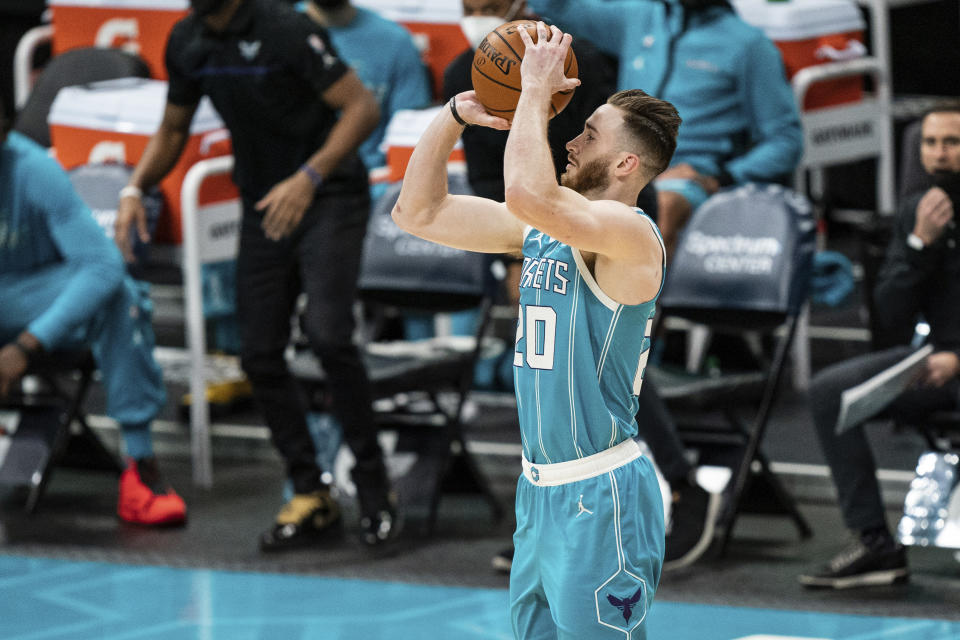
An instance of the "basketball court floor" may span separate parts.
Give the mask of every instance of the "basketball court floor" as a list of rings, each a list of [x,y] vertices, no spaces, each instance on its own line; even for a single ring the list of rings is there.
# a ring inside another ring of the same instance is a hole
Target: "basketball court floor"
[[[58,469],[35,515],[25,514],[19,492],[0,492],[0,637],[4,640],[175,640],[370,639],[512,638],[508,610],[508,578],[490,568],[490,557],[508,544],[513,524],[510,514],[517,462],[510,451],[517,427],[509,422],[510,406],[501,399],[482,410],[468,437],[478,445],[478,460],[508,515],[497,523],[479,494],[444,493],[436,532],[425,536],[422,515],[411,505],[406,527],[394,547],[373,554],[356,540],[356,508],[346,498],[343,534],[313,548],[269,556],[256,550],[256,535],[269,523],[282,500],[281,464],[267,443],[215,442],[215,483],[210,491],[191,486],[189,457],[175,444],[185,439],[174,434],[158,437],[163,469],[191,506],[190,521],[184,529],[152,530],[122,525],[114,517],[115,477],[109,473]],[[743,515],[725,556],[710,555],[687,569],[665,573],[648,621],[650,639],[709,640],[960,640],[960,564],[949,549],[911,549],[912,579],[909,585],[838,592],[806,591],[796,583],[796,574],[822,561],[845,542],[838,512],[811,444],[799,398],[788,398],[778,410],[769,451],[816,534],[802,541],[787,518],[768,515]],[[905,434],[877,433],[890,444],[882,460],[892,522],[897,516],[911,457],[919,444]]]
[[[239,428],[214,431],[214,487],[206,490],[193,485],[188,433],[172,402],[153,430],[162,470],[189,504],[189,522],[183,529],[153,530],[124,525],[115,518],[116,478],[111,473],[57,469],[35,514],[25,513],[23,492],[0,487],[0,640],[356,640],[512,639],[508,609],[508,577],[492,570],[489,560],[510,542],[514,488],[519,471],[519,437],[512,394],[476,394],[476,417],[468,426],[466,439],[506,516],[495,521],[487,503],[475,493],[444,492],[436,530],[428,536],[415,495],[401,495],[408,519],[399,539],[388,549],[372,552],[357,542],[357,513],[351,499],[344,499],[345,523],[342,534],[312,548],[271,555],[259,553],[255,542],[283,502],[282,465],[254,416]],[[708,554],[693,566],[664,574],[648,622],[650,640],[960,640],[960,560],[952,549],[911,548],[909,554],[912,576],[908,585],[836,592],[803,590],[796,575],[823,562],[846,543],[833,489],[813,434],[805,396],[787,390],[775,407],[763,447],[815,534],[802,540],[790,521],[779,515],[749,514],[740,518],[725,555]],[[896,524],[923,443],[918,435],[879,425],[868,433],[874,444],[890,522]],[[814,367],[856,354],[861,347],[846,340],[816,344]],[[820,326],[849,326],[850,310],[819,311],[814,323]],[[117,430],[95,420],[98,433],[116,450]],[[95,388],[89,407],[94,414],[103,401]],[[411,463],[391,455],[392,470]],[[171,387],[168,396],[176,400],[185,389]]]
[[[0,637],[10,640],[210,639],[285,638],[413,640],[435,638],[506,640],[513,638],[507,613],[508,599],[505,589],[484,589],[257,573],[68,561],[11,555],[0,557],[0,621]],[[860,616],[659,601],[648,615],[649,638],[696,638],[700,640],[785,640],[818,639],[851,640],[950,640],[960,637],[960,622],[890,617]]]

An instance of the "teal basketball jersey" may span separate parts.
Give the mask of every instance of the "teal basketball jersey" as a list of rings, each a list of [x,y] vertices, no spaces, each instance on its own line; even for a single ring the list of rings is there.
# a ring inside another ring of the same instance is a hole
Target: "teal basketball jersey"
[[[635,414],[650,345],[650,333],[658,294],[652,300],[636,305],[618,304],[601,290],[579,251],[528,226],[523,245],[523,263],[520,281],[520,305],[514,359],[515,386],[524,456],[532,463],[547,464],[579,459],[607,449],[637,434]],[[659,230],[650,218],[637,209],[650,223],[663,247]]]

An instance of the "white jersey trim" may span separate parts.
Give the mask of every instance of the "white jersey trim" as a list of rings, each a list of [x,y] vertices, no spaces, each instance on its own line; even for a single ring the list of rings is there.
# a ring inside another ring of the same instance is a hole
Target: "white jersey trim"
[[[657,295],[659,297],[665,283],[666,259],[666,251],[664,242],[661,234],[653,219],[644,212],[638,209],[641,214],[650,224],[661,247],[662,254],[661,267],[661,280]]]
[[[597,299],[605,306],[612,311],[616,311],[621,305],[604,292],[593,276],[587,266],[579,249],[575,247],[571,247],[571,251],[573,255],[575,263],[581,276]]]

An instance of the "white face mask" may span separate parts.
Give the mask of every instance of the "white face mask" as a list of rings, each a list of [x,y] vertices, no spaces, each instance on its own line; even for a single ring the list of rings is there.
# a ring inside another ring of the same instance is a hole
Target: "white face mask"
[[[495,16],[466,16],[461,19],[460,24],[461,30],[473,49],[476,49],[483,41],[488,34],[505,22],[501,17]]]
[[[483,41],[487,35],[502,24],[513,20],[522,0],[514,0],[504,17],[496,16],[464,16],[460,22],[461,30],[473,49],[476,49]]]

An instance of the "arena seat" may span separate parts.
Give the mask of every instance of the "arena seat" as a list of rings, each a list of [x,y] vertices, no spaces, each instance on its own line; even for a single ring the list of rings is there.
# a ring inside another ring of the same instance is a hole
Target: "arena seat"
[[[64,87],[127,77],[150,78],[150,73],[146,63],[138,56],[118,49],[95,47],[86,47],[70,50],[52,58],[37,78],[24,105],[14,122],[13,129],[45,147],[51,146],[48,118],[51,106],[59,90]]]
[[[808,297],[815,246],[815,224],[808,199],[780,185],[746,185],[718,193],[695,212],[681,237],[659,302],[664,319],[679,318],[707,328],[714,335],[726,334],[744,337],[745,343],[756,345],[756,367],[716,372],[679,373],[662,366],[647,371],[676,417],[682,441],[699,451],[701,464],[727,465],[733,470],[733,479],[726,491],[726,505],[718,523],[722,535],[720,553],[724,552],[741,509],[753,505],[791,516],[803,538],[812,533],[791,497],[772,472],[761,447],[804,303]],[[772,353],[762,347],[772,343]]]
[[[56,466],[103,470],[119,474],[123,469],[121,462],[101,441],[87,423],[84,403],[91,385],[96,367],[91,353],[87,350],[44,352],[33,357],[22,384],[0,403],[1,425],[9,438],[8,447],[0,458],[0,484],[29,487],[26,505],[27,512],[34,513]]]

